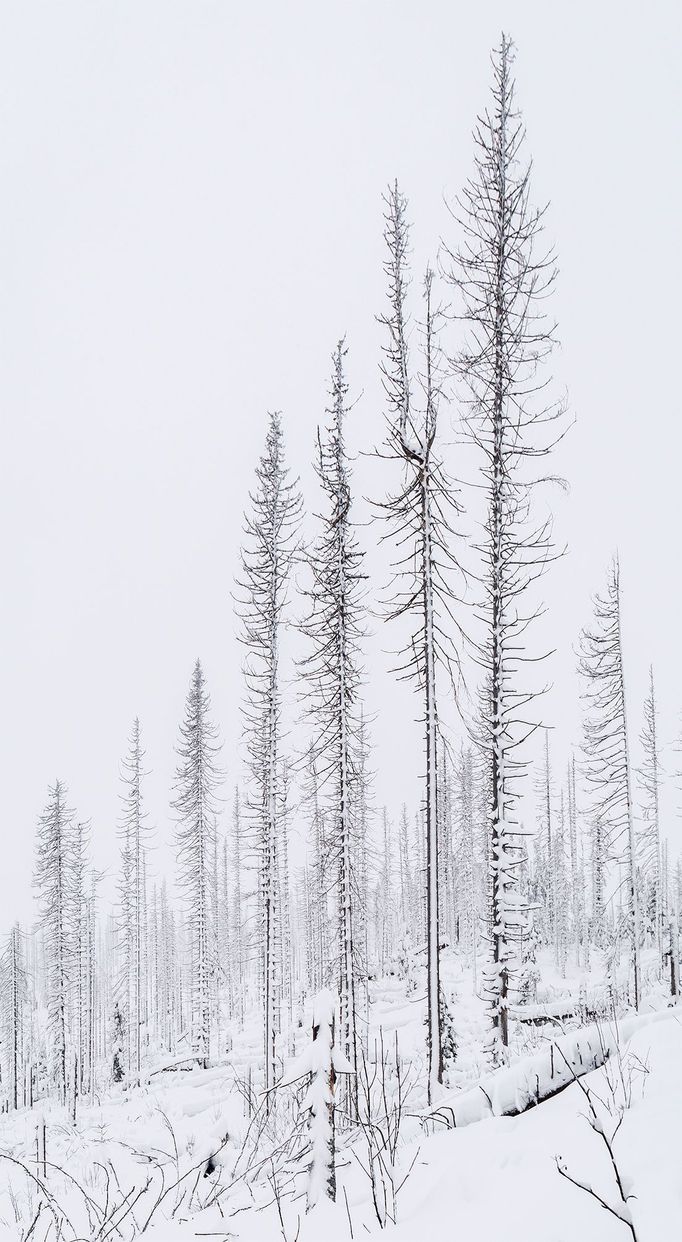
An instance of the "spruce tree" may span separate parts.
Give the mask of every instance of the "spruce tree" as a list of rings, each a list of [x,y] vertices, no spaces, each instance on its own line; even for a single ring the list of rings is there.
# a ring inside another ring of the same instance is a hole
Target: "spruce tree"
[[[615,935],[623,932],[630,949],[630,973],[631,995],[635,1008],[639,1009],[641,996],[640,905],[636,864],[636,845],[631,780],[630,744],[625,685],[621,614],[620,567],[616,556],[609,569],[605,593],[594,595],[594,622],[581,634],[579,670],[584,679],[583,697],[585,705],[584,733],[585,773],[591,795],[591,812],[598,839],[599,884],[603,885],[605,861],[610,858],[618,862],[623,876],[618,895],[622,898],[623,916]],[[598,900],[603,904],[603,889]]]
[[[281,860],[285,853],[283,803],[283,757],[281,751],[282,682],[281,657],[282,632],[292,563],[297,550],[296,535],[301,506],[296,483],[289,481],[285,462],[281,414],[271,412],[264,450],[256,469],[256,484],[245,521],[238,608],[246,656],[244,668],[246,691],[244,709],[250,778],[247,808],[258,854],[259,880],[261,971],[263,993],[265,1089],[273,1087],[276,1070],[276,1041],[281,1025],[280,1012],[283,984],[281,951],[284,916],[281,906]]]
[[[128,1071],[132,1081],[139,1083],[141,1066],[142,1029],[145,1009],[143,994],[144,928],[144,877],[145,857],[149,832],[146,822],[147,813],[144,809],[143,788],[144,773],[140,721],[134,718],[128,752],[122,763],[121,780],[123,785],[121,796],[122,808],[120,832],[123,840],[121,871],[119,886],[121,928],[123,936],[124,966],[122,984],[124,1003],[125,1023],[130,1041]]]
[[[47,1003],[51,1075],[61,1104],[66,1104],[68,1058],[70,1054],[69,1016],[73,994],[73,979],[75,955],[74,924],[74,872],[75,826],[74,811],[67,806],[67,789],[58,779],[49,789],[46,807],[38,821],[36,866],[34,880],[40,904],[40,925],[42,929],[47,981]]]
[[[201,663],[198,659],[193,671],[177,748],[179,763],[176,770],[174,808],[177,818],[176,842],[177,846],[178,878],[186,901],[186,924],[189,942],[191,1035],[193,1051],[201,1065],[207,1067],[211,1051],[211,982],[216,965],[213,958],[212,907],[215,823],[218,808],[215,794],[221,778],[216,759],[220,750],[216,725],[212,723],[210,699]]]
[[[389,619],[408,617],[412,624],[398,667],[399,674],[414,679],[421,698],[424,733],[424,800],[426,835],[427,1010],[428,1086],[431,1102],[443,1077],[442,1032],[441,1017],[445,1009],[440,994],[440,927],[444,898],[440,873],[447,850],[442,839],[445,811],[442,801],[443,782],[439,780],[439,723],[437,703],[437,667],[443,665],[452,686],[459,661],[451,636],[456,589],[450,570],[457,567],[453,521],[459,511],[453,485],[445,472],[437,436],[440,398],[438,331],[441,316],[433,303],[433,273],[428,269],[424,279],[421,366],[417,376],[412,375],[408,346],[409,324],[407,308],[409,234],[406,199],[395,183],[385,195],[385,240],[388,254],[384,266],[388,287],[388,312],[380,319],[387,331],[382,370],[388,408],[388,432],[385,454],[400,464],[400,483],[382,506],[390,524],[390,535],[399,548],[388,611]]]
[[[357,541],[351,515],[352,500],[351,475],[345,437],[345,424],[348,412],[348,387],[345,376],[346,343],[341,339],[334,352],[327,428],[319,433],[316,469],[326,506],[319,517],[319,535],[309,553],[313,584],[307,593],[310,608],[303,625],[311,650],[301,667],[308,685],[308,703],[313,733],[312,752],[316,763],[325,815],[325,844],[336,897],[336,946],[331,950],[340,994],[339,1046],[355,1071],[357,1064],[357,992],[360,980],[358,949],[355,939],[357,916],[357,783],[360,730],[361,645],[364,613],[364,585],[363,556]]]
[[[493,81],[490,106],[481,114],[474,131],[475,167],[452,211],[462,237],[458,248],[443,250],[442,265],[459,298],[455,313],[464,323],[464,341],[453,362],[460,383],[468,434],[479,455],[485,505],[476,578],[481,588],[477,611],[484,629],[474,648],[483,672],[480,742],[487,764],[490,900],[490,956],[485,978],[492,1022],[491,1052],[494,1062],[506,1056],[509,994],[519,963],[519,948],[527,924],[518,889],[519,865],[522,853],[518,809],[527,759],[524,744],[540,724],[531,709],[537,690],[528,667],[546,654],[531,644],[534,622],[543,610],[532,589],[553,557],[551,517],[534,516],[534,498],[545,475],[538,473],[538,460],[550,453],[563,432],[561,405],[549,402],[542,366],[554,343],[554,325],[547,319],[546,306],[556,273],[551,253],[542,253],[542,212],[530,206],[530,162],[524,155],[524,128],[515,101],[512,43],[504,34],[492,57]]]

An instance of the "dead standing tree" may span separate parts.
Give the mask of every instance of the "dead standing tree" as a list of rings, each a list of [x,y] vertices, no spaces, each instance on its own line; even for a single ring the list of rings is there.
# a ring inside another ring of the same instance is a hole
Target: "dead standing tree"
[[[132,1083],[140,1084],[142,1049],[142,1028],[144,1020],[143,992],[144,914],[143,870],[149,832],[145,822],[148,813],[144,811],[143,788],[144,771],[140,721],[135,717],[129,742],[129,750],[121,765],[122,795],[121,835],[123,839],[122,856],[122,870],[119,889],[124,968],[121,983],[129,1045],[127,1072]]]
[[[344,425],[348,410],[344,360],[347,351],[343,339],[334,351],[328,427],[324,436],[318,435],[317,473],[328,508],[320,517],[321,531],[309,555],[313,584],[307,595],[310,611],[302,626],[312,650],[301,666],[308,685],[309,712],[313,726],[312,757],[316,762],[321,804],[325,813],[325,844],[336,872],[337,945],[333,955],[339,983],[340,1003],[339,1044],[354,1072],[357,1068],[356,994],[359,974],[358,949],[355,939],[357,884],[357,825],[355,821],[358,750],[361,726],[359,696],[361,677],[360,654],[364,589],[363,556],[356,539],[351,518],[351,486]],[[352,1087],[347,1112],[356,1112],[355,1091]]]
[[[290,570],[297,550],[296,532],[302,507],[296,482],[289,482],[284,460],[283,435],[280,414],[271,412],[264,451],[256,470],[256,489],[251,498],[251,511],[246,519],[238,609],[242,627],[241,637],[247,652],[245,664],[246,700],[244,710],[252,793],[247,807],[255,833],[259,862],[260,934],[264,1012],[265,1092],[273,1086],[276,1072],[276,1040],[281,1024],[280,1006],[282,987],[281,953],[282,916],[280,897],[280,857],[283,845],[284,817],[282,813],[283,773],[281,750],[281,694],[280,647]]]
[[[17,1110],[21,1103],[22,1074],[24,1066],[25,1044],[24,1034],[26,1003],[28,994],[24,955],[23,939],[19,924],[15,923],[11,930],[8,943],[0,961],[0,1028],[2,1032],[2,1062],[3,1084],[6,1092],[7,1108]]]
[[[48,1046],[51,1074],[59,1101],[65,1105],[67,1096],[67,1068],[70,1050],[69,1014],[73,1003],[72,966],[74,959],[73,912],[74,898],[73,868],[75,825],[74,811],[66,806],[66,788],[58,779],[48,791],[48,803],[38,822],[34,881],[40,902],[47,989]]]
[[[311,1211],[320,1201],[336,1199],[336,1148],[335,1137],[336,1081],[340,1074],[354,1075],[353,1068],[336,1042],[336,997],[330,989],[322,989],[314,996],[312,1018],[312,1041],[292,1064],[282,1081],[280,1086],[292,1086],[304,1077],[309,1079],[308,1088],[302,1102],[303,1109],[309,1111],[308,1128],[310,1159],[307,1182],[307,1211]]]
[[[619,563],[616,556],[610,566],[605,594],[594,597],[594,622],[592,628],[584,630],[581,636],[579,670],[585,680],[584,700],[586,707],[584,726],[585,773],[592,793],[592,815],[605,835],[607,856],[624,863],[625,913],[626,936],[630,946],[632,994],[635,1009],[639,1008],[641,995],[639,898],[636,871],[636,848],[622,642]]]
[[[562,435],[563,405],[548,400],[539,369],[554,345],[554,325],[547,320],[543,307],[555,281],[553,254],[539,252],[544,212],[530,206],[530,163],[523,158],[524,127],[515,103],[512,43],[504,34],[492,57],[493,77],[491,105],[478,120],[474,131],[475,169],[451,212],[464,238],[458,250],[442,249],[443,274],[458,290],[466,338],[453,364],[465,399],[468,432],[482,459],[481,472],[486,498],[482,540],[479,545],[481,598],[478,613],[484,630],[475,652],[484,674],[481,744],[489,769],[490,898],[491,958],[486,980],[493,1025],[493,1058],[497,1060],[508,1041],[507,999],[514,970],[514,949],[525,923],[517,886],[519,826],[517,816],[519,785],[527,769],[522,746],[538,727],[530,706],[542,689],[535,686],[528,665],[545,657],[529,645],[533,624],[542,611],[531,590],[554,556],[551,515],[535,518],[532,502],[536,486],[543,481],[535,472],[536,461],[550,453]]]
[[[432,304],[433,272],[427,270],[424,282],[424,316],[421,347],[423,369],[416,382],[410,375],[407,308],[409,231],[406,200],[395,182],[385,195],[385,238],[388,254],[384,267],[388,283],[389,311],[379,319],[387,330],[382,373],[388,408],[388,438],[384,455],[402,464],[401,487],[380,506],[390,523],[390,536],[401,550],[391,586],[390,620],[408,616],[414,623],[397,669],[402,677],[414,679],[423,698],[425,741],[424,799],[426,838],[427,1010],[428,1098],[431,1103],[443,1078],[442,1003],[440,983],[439,870],[439,844],[438,718],[436,684],[437,665],[443,664],[454,684],[453,671],[459,664],[446,623],[454,620],[451,602],[454,598],[450,570],[461,571],[450,549],[454,540],[453,519],[459,512],[452,483],[445,474],[436,443],[440,395],[437,335],[441,315]]]
[[[658,715],[654,681],[653,667],[650,667],[649,690],[644,703],[644,722],[640,737],[643,758],[639,773],[640,786],[643,797],[642,809],[644,822],[638,844],[648,906],[647,914],[651,924],[660,962],[662,951],[661,849],[660,832],[660,791],[662,771],[661,767],[658,736]]]
[[[217,965],[213,959],[212,914],[211,896],[213,885],[214,841],[217,810],[216,792],[222,776],[216,762],[220,749],[217,729],[211,718],[211,703],[201,662],[196,660],[186,700],[185,715],[180,727],[176,751],[179,761],[176,769],[175,794],[172,805],[177,817],[176,836],[178,879],[186,901],[191,973],[190,989],[192,1050],[202,1068],[207,1068],[211,1054],[211,981]]]

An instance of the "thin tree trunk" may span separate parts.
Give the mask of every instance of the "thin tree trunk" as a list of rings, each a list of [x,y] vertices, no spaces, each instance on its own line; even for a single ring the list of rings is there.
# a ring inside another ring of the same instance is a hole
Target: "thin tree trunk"
[[[422,471],[422,519],[423,523],[422,568],[424,627],[426,782],[426,804],[427,844],[426,854],[427,882],[427,1017],[428,1039],[428,1100],[431,1105],[443,1080],[443,1066],[440,1008],[439,863],[436,679],[435,662],[429,467],[426,454]]]

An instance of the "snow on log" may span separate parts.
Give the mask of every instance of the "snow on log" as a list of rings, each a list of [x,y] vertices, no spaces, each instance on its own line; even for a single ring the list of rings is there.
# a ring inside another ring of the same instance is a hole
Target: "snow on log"
[[[569,996],[562,1000],[508,1007],[509,1016],[510,1020],[539,1025],[549,1022],[572,1018],[580,1012],[581,1002]]]
[[[442,1100],[438,1108],[423,1115],[425,1122],[444,1125],[448,1128],[461,1127],[492,1117],[517,1115],[553,1096],[566,1087],[576,1078],[600,1067],[611,1054],[638,1029],[670,1016],[668,1009],[645,1015],[634,1015],[615,1023],[594,1024],[559,1037],[540,1052],[486,1076],[474,1087],[464,1091],[452,1092]]]

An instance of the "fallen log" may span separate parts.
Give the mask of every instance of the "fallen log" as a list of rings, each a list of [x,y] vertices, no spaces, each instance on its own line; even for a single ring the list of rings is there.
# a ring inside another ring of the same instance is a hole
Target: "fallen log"
[[[436,1108],[423,1115],[422,1120],[427,1127],[459,1128],[492,1117],[517,1116],[551,1098],[570,1085],[575,1079],[600,1067],[637,1028],[670,1017],[670,1008],[650,1014],[628,1016],[619,1022],[595,1023],[557,1038],[539,1052],[485,1076],[476,1086],[466,1090],[448,1092]]]
[[[553,1022],[558,1023],[565,1020],[575,1018],[581,1011],[580,1003],[569,998],[563,1002],[554,1002],[545,1005],[539,1004],[513,1007],[509,1007],[509,1019],[530,1025],[538,1026]]]
[[[180,1055],[154,1068],[148,1070],[145,1076],[148,1081],[157,1074],[177,1071],[183,1072],[192,1070],[201,1063],[199,1057],[195,1054],[189,1054],[185,1056]]]

